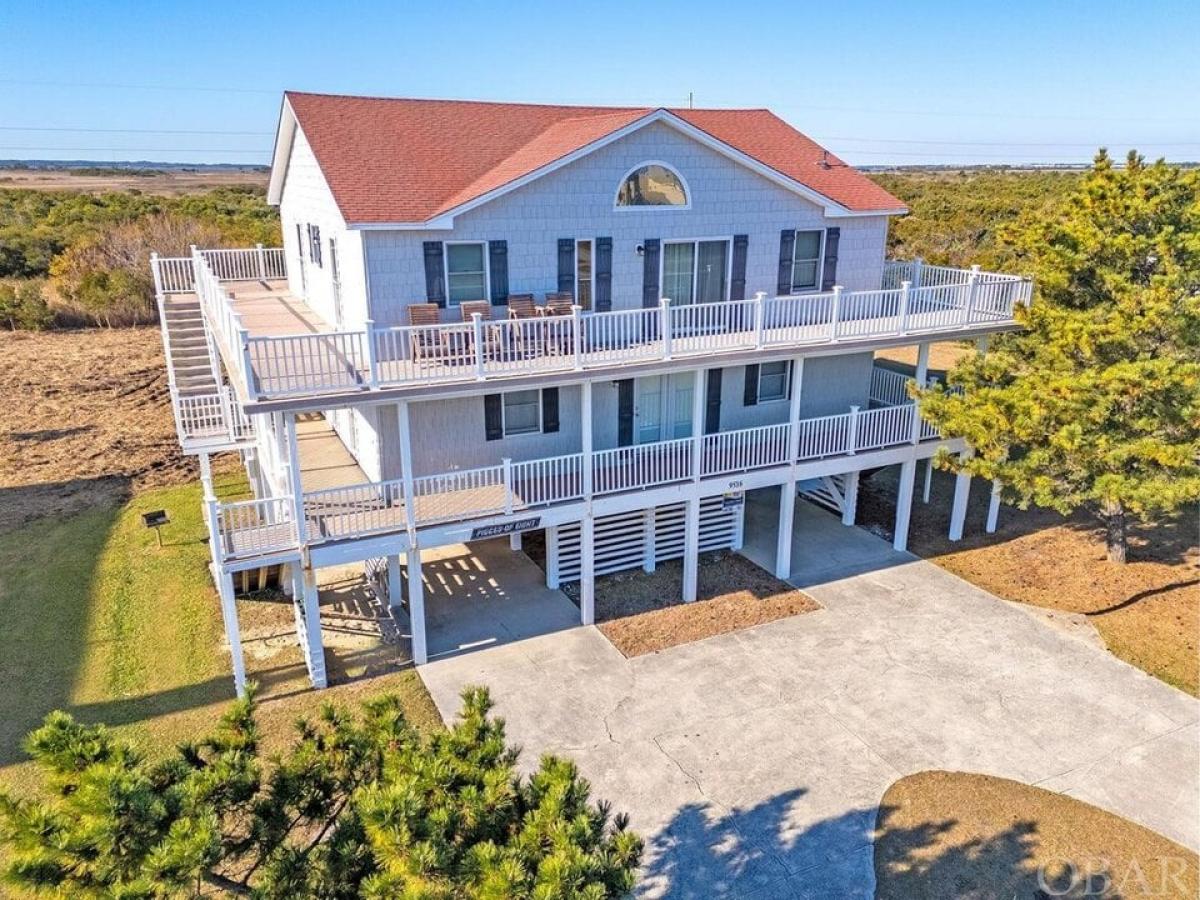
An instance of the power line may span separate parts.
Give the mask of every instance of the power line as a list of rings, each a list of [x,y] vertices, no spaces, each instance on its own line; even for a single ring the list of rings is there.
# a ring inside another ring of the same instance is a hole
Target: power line
[[[0,84],[34,87],[79,88],[95,89],[168,91],[257,94],[278,96],[283,92],[273,89],[263,89],[186,85],[123,84],[119,83],[47,81],[16,79],[0,79]]]
[[[107,133],[116,134],[126,133],[139,134],[202,135],[271,137],[275,132],[257,131],[181,129],[106,128],[57,126],[0,126],[0,131],[25,132]]]
[[[114,147],[64,147],[34,146],[11,146],[0,146],[0,151],[35,151],[39,152],[76,153],[174,153],[251,154],[269,156],[271,151],[267,150],[204,148],[185,148],[163,147],[144,148]]]
[[[842,136],[830,136],[823,139],[828,142],[837,141],[846,141],[873,144],[902,145],[959,146],[1010,147],[1031,147],[1046,148],[1065,147],[1096,148],[1102,146],[1136,146],[1140,145],[1161,147],[1200,146],[1200,141],[1167,142],[1151,140],[1141,141],[1053,142],[983,141],[956,141],[900,139],[863,138]]]

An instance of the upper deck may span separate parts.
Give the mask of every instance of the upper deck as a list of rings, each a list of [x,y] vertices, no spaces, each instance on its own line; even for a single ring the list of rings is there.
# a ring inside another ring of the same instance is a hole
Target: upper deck
[[[156,283],[161,293],[195,292],[237,394],[247,406],[310,399],[345,401],[369,392],[413,393],[441,386],[499,384],[550,375],[578,373],[615,377],[675,360],[728,357],[731,365],[740,356],[827,347],[866,348],[897,339],[963,338],[1016,327],[1015,309],[1030,302],[1032,281],[1019,276],[925,265],[918,262],[888,262],[879,290],[847,292],[836,286],[832,291],[707,304],[674,305],[665,297],[657,307],[590,313],[575,307],[571,315],[488,321],[476,315],[471,321],[427,326],[378,327],[369,321],[359,330],[337,330],[286,289],[283,251],[258,249],[196,251],[191,258],[154,259]]]

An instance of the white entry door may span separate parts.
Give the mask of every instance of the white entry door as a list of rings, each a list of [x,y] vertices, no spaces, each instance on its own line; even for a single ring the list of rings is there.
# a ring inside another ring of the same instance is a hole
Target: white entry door
[[[649,443],[691,436],[694,378],[693,373],[679,373],[668,376],[652,376],[636,379],[637,395],[635,411],[636,443]]]

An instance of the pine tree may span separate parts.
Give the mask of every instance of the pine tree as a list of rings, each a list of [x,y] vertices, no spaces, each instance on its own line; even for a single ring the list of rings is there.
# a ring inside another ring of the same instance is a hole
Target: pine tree
[[[1200,499],[1200,173],[1144,161],[1132,151],[1124,168],[1117,168],[1102,149],[1076,192],[1057,207],[1037,213],[1009,235],[1022,269],[1034,275],[1038,294],[1032,307],[1020,314],[1023,331],[998,338],[986,356],[969,356],[952,372],[950,382],[966,389],[958,395],[936,387],[919,394],[923,415],[946,434],[965,438],[976,454],[968,460],[943,459],[946,464],[1001,483],[1006,494],[1023,508],[1033,504],[1068,514],[1083,507],[1105,523],[1109,560],[1126,561],[1126,516],[1149,520]]]
[[[294,900],[309,898],[604,898],[624,895],[632,888],[643,845],[622,817],[613,817],[605,803],[591,804],[589,787],[569,761],[547,756],[529,779],[516,773],[517,751],[507,745],[502,721],[490,716],[491,702],[484,689],[467,689],[460,721],[448,730],[424,737],[407,723],[394,696],[367,701],[360,718],[327,706],[316,720],[298,722],[296,740],[287,753],[265,765],[260,761],[252,697],[234,705],[211,736],[184,746],[164,761],[151,763],[101,726],[83,726],[57,711],[28,739],[27,748],[45,775],[51,800],[32,800],[0,795],[0,837],[9,849],[6,879],[19,887],[74,897],[137,898],[184,896],[248,896]]]

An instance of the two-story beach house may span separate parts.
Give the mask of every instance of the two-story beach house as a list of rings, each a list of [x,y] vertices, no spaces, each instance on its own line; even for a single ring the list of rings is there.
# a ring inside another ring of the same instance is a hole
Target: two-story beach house
[[[853,523],[860,472],[900,465],[895,544],[905,546],[917,464],[940,448],[971,452],[925,425],[908,395],[906,375],[875,365],[875,350],[917,345],[916,380],[926,379],[930,341],[976,339],[1015,327],[1014,307],[1029,302],[1031,284],[1016,276],[884,260],[889,217],[905,213],[903,203],[766,110],[609,108],[371,98],[288,93],[283,99],[267,196],[280,208],[284,247],[208,250],[153,261],[180,442],[201,460],[212,554],[239,691],[244,685],[236,597],[245,572],[278,571],[294,599],[298,631],[314,685],[326,684],[316,571],[359,562],[407,623],[415,663],[427,661],[421,551],[508,535],[515,552],[528,532],[544,532],[548,585],[577,581],[581,623],[593,621],[595,576],[683,558],[683,601],[695,599],[698,554],[742,545],[746,491],[780,491],[777,574],[788,576],[797,494],[815,493]],[[255,498],[222,503],[213,496],[209,456],[226,450],[241,453]],[[960,476],[950,530],[960,535],[970,481]]]

